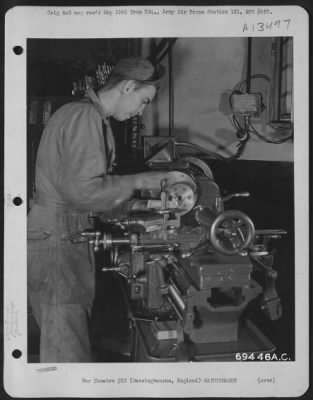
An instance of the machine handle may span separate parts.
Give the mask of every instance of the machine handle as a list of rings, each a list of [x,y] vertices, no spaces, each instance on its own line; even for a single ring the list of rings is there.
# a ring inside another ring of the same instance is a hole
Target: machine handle
[[[111,234],[106,232],[100,233],[102,232],[96,231],[93,232],[87,231],[81,233],[82,236],[88,238],[90,243],[88,244],[93,245],[93,249],[95,252],[99,251],[101,246],[102,246],[104,250],[108,250],[112,249],[113,245],[120,244],[130,244],[132,240],[133,241],[136,242],[135,238],[135,234],[130,237],[119,237],[113,238]]]
[[[254,240],[255,234],[255,230],[253,222],[247,215],[240,211],[234,210],[227,210],[218,215],[216,219],[213,222],[210,229],[210,240],[212,245],[215,249],[223,254],[229,255],[246,253],[244,250],[248,248]]]
[[[237,193],[233,193],[228,195],[224,197],[222,197],[222,201],[224,202],[228,201],[233,198],[238,197],[250,197],[250,193],[248,192],[239,192]]]

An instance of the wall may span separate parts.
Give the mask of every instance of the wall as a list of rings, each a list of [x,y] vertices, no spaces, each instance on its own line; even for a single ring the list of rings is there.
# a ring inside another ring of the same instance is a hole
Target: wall
[[[238,141],[236,137],[236,131],[230,119],[229,94],[246,76],[247,38],[179,38],[173,47],[173,67],[175,94],[174,105],[174,120],[175,134],[178,139],[195,143],[228,157],[236,152]],[[293,143],[289,142],[282,144],[268,144],[252,135],[241,158],[251,160],[293,161]],[[168,135],[168,77],[166,76],[158,97],[149,111],[145,112],[144,121],[146,128],[142,134]],[[271,72],[271,38],[253,39],[252,60],[252,73],[260,73],[267,74]],[[265,111],[262,116],[253,122],[260,134],[275,132],[266,125],[267,111]],[[268,100],[269,90],[268,82],[257,79],[252,84],[251,89],[263,92],[264,100]],[[161,62],[167,67],[167,57]]]

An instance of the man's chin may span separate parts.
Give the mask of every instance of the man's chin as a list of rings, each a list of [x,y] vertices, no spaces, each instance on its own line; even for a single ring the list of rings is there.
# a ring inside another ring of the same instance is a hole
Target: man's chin
[[[113,118],[118,121],[122,122],[127,120],[131,118],[131,116],[127,115],[113,115]]]

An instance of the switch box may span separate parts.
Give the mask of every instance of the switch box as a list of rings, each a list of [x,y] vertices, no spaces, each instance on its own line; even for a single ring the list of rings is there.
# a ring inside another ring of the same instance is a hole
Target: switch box
[[[233,114],[237,116],[246,116],[255,117],[259,116],[263,109],[262,97],[261,93],[236,93],[231,96],[231,101]]]

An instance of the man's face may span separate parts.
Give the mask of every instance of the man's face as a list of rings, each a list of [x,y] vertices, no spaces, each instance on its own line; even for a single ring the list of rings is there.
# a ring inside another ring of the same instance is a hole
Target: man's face
[[[149,85],[145,85],[138,88],[131,88],[122,92],[117,102],[113,115],[114,118],[119,121],[123,121],[128,119],[136,115],[141,115],[146,105],[150,103],[156,94],[156,90],[155,86]]]

